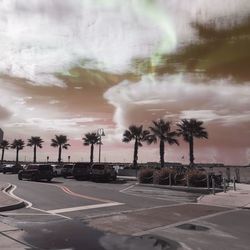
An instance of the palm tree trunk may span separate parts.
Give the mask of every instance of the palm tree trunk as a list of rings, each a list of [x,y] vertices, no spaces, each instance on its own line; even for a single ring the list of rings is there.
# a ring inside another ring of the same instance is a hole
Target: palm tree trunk
[[[1,163],[2,163],[4,159],[4,153],[5,149],[3,147],[2,150]]]
[[[165,151],[164,153],[165,145],[165,144],[163,140],[160,140],[160,160],[161,168],[165,167],[164,166],[164,155]]]
[[[133,161],[133,165],[137,170],[137,166],[138,154],[138,142],[137,138],[136,138],[134,146],[134,154]]]
[[[59,148],[58,159],[59,164],[61,161],[61,156],[62,148],[60,144]]]
[[[19,149],[17,147],[16,152],[16,163],[20,162],[19,161]]]
[[[34,145],[34,155],[33,162],[36,163],[36,145]]]
[[[93,163],[93,160],[94,156],[93,158],[94,154],[94,144],[91,144],[91,148],[90,157],[90,162]]]
[[[194,152],[193,147],[193,137],[191,136],[189,140],[189,153],[190,163],[190,167],[193,167],[194,161],[194,154],[193,150]]]

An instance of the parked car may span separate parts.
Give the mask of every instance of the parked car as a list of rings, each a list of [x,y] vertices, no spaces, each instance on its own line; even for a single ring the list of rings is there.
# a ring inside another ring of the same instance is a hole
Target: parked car
[[[53,177],[53,169],[51,165],[45,164],[29,164],[31,165],[27,165],[23,170],[19,171],[18,175],[18,179],[20,180],[25,179],[33,180],[36,181],[44,179],[48,181],[51,181]]]
[[[61,165],[51,165],[53,169],[54,178],[55,177],[63,175],[62,174],[62,170],[63,166]]]
[[[92,164],[88,162],[78,162],[77,164],[76,162],[73,168],[73,177],[78,180],[89,180],[91,176],[91,166]]]
[[[0,172],[3,172],[3,167],[6,165],[4,164],[0,164]]]
[[[61,172],[61,175],[65,178],[74,176],[73,175],[73,166],[75,165],[71,164],[67,164],[63,165]]]
[[[92,166],[92,180],[112,181],[115,181],[117,177],[117,173],[115,169],[112,165],[108,164],[97,163]]]
[[[19,164],[6,164],[2,169],[3,174],[10,173],[12,173],[17,174],[21,169],[22,171],[22,166]]]

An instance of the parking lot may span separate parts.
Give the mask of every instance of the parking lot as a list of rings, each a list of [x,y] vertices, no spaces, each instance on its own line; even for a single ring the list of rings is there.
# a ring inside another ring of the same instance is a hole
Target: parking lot
[[[232,212],[232,209],[224,207],[201,205],[197,204],[196,199],[201,195],[184,192],[140,186],[134,181],[128,181],[118,180],[110,183],[102,182],[78,181],[72,178],[64,178],[60,177],[54,178],[51,182],[18,180],[17,175],[13,174],[0,174],[0,183],[12,183],[15,187],[14,194],[18,197],[26,201],[28,207],[17,210],[5,212],[1,212],[1,220],[10,225],[18,227],[21,231],[9,232],[9,236],[39,248],[46,247],[42,244],[57,244],[61,246],[63,239],[65,248],[76,244],[80,246],[86,238],[81,237],[83,231],[91,232],[91,236],[96,235],[114,235],[118,237],[125,236],[140,235],[162,227],[177,225],[186,222],[203,218],[208,218],[219,215],[223,215]],[[72,232],[69,235],[65,234],[70,228]],[[47,241],[41,241],[45,237],[49,237]],[[95,245],[93,248],[88,249],[99,249]],[[46,235],[48,230],[51,236]],[[62,234],[65,235],[62,240]]]

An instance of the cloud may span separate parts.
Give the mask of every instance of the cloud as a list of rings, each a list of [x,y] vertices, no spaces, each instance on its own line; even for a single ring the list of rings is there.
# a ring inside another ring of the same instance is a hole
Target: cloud
[[[174,0],[166,1],[160,0],[150,1],[146,0],[136,1],[131,0],[125,1],[108,1],[52,0],[30,0],[28,5],[26,0],[1,0],[0,5],[0,42],[1,46],[0,61],[0,72],[13,77],[24,78],[28,83],[38,85],[54,85],[64,87],[65,83],[59,78],[60,74],[70,75],[69,70],[74,67],[98,68],[105,71],[118,72],[133,71],[132,61],[137,58],[152,58],[152,62],[159,63],[161,54],[173,52],[185,43],[193,42],[198,39],[196,32],[192,25],[196,22],[215,25],[218,29],[227,28],[244,20],[250,11],[250,2],[246,0],[226,0],[222,1],[212,0],[195,0],[191,1],[181,0]]]
[[[29,118],[22,122],[10,123],[9,123],[5,126],[8,128],[13,128],[18,127],[29,128],[27,127],[35,128],[43,130],[48,130],[64,132],[65,133],[78,131],[86,126],[86,124],[97,121],[100,119],[87,117],[81,118],[77,117],[75,118],[66,118],[56,119],[36,118]]]
[[[0,105],[0,120],[5,120],[9,118],[10,116],[11,118],[11,112],[7,109]]]
[[[140,82],[134,83],[125,81],[109,89],[103,96],[116,108],[114,119],[118,127],[125,127],[132,123],[139,123],[148,122],[154,119],[164,117],[168,118],[170,117],[176,120],[184,118],[195,118],[210,122],[214,121],[219,122],[224,125],[229,125],[235,123],[250,122],[250,96],[249,83],[238,86],[228,79],[213,81],[208,81],[201,79],[194,78],[190,75],[167,75],[161,78],[155,79],[145,75]]]

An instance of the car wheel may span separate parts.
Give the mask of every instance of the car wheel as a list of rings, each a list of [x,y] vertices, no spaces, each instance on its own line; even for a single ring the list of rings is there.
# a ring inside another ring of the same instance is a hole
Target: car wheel
[[[4,172],[3,170],[3,174],[6,174],[5,170]]]
[[[66,179],[68,177],[66,175],[62,175],[64,176],[62,177]]]
[[[47,178],[47,180],[49,183],[52,179],[53,178]]]
[[[21,180],[22,180],[22,174],[18,174],[18,179]]]

